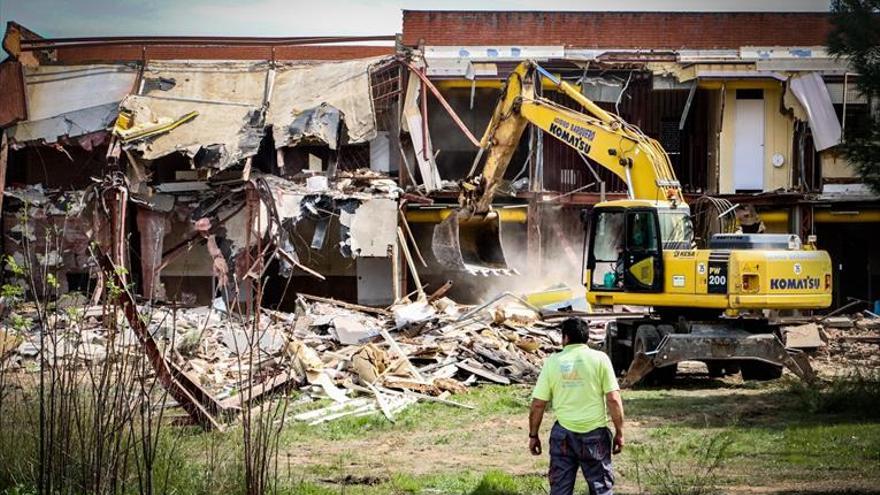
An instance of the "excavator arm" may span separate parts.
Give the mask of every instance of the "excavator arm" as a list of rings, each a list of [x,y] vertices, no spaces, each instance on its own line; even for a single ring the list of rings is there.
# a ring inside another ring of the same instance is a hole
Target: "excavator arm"
[[[435,227],[432,244],[435,257],[447,267],[484,275],[509,273],[500,238],[500,219],[492,209],[493,199],[527,124],[531,123],[613,173],[626,182],[630,199],[644,199],[685,203],[680,187],[667,155],[657,141],[646,136],[637,128],[615,115],[604,110],[580,93],[574,86],[552,75],[532,61],[523,61],[510,75],[482,139],[477,161],[485,154],[482,172],[463,181],[459,199],[460,209]],[[567,108],[537,95],[534,87],[542,77],[549,79],[561,91],[579,103],[587,113]]]

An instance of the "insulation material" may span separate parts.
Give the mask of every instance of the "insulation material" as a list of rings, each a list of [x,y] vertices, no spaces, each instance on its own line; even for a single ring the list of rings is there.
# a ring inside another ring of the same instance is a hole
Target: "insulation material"
[[[126,64],[49,66],[24,67],[25,89],[27,105],[28,120],[20,122],[10,130],[10,137],[17,142],[42,140],[48,143],[56,142],[61,136],[76,137],[110,128],[115,119],[120,101],[131,93],[137,77],[137,67]]]
[[[343,117],[341,112],[336,107],[323,103],[314,108],[307,109],[295,116],[293,120],[286,129],[288,142],[292,144],[303,144],[307,143],[320,144],[325,144],[331,149],[335,150],[338,146],[339,130]]]
[[[332,148],[336,147],[338,138],[329,130],[335,110],[344,123],[348,143],[363,143],[376,136],[376,122],[373,108],[369,72],[371,66],[379,62],[381,57],[340,62],[286,65],[277,69],[266,122],[272,126],[276,148],[296,145],[308,138],[320,140]]]
[[[194,119],[162,134],[133,142],[128,147],[137,151],[143,159],[153,160],[175,152],[181,152],[193,158],[198,166],[207,166],[223,169],[257,153],[264,126],[263,112],[269,71],[267,62],[151,62],[144,70],[141,93],[126,98],[121,106],[132,113],[133,125],[149,127],[152,122],[175,121],[192,111],[198,114]]]
[[[813,71],[790,79],[789,87],[803,107],[806,112],[809,124],[812,130],[814,143],[817,151],[821,151],[837,145],[841,140],[841,127],[832,103],[830,95],[820,74]]]
[[[343,210],[340,214],[340,223],[350,228],[349,232],[352,255],[356,257],[388,257],[397,238],[397,202],[392,199],[375,199],[362,202],[358,208],[351,214]]]

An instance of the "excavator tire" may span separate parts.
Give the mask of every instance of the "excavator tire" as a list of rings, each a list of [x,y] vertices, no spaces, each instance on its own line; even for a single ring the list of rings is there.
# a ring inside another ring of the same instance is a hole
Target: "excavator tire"
[[[630,349],[627,348],[617,342],[616,335],[612,334],[613,330],[609,328],[606,335],[604,348],[603,349],[610,358],[615,374],[619,376],[628,368],[632,358]]]
[[[742,363],[740,366],[743,380],[750,381],[766,381],[778,379],[782,376],[783,367],[760,361],[748,361]]]
[[[633,350],[634,356],[640,352],[650,352],[656,349],[662,340],[660,334],[655,326],[646,324],[638,326],[633,345]],[[650,372],[642,381],[651,385],[666,385],[670,383],[674,380],[677,370],[677,364],[672,364],[661,368],[657,368]]]

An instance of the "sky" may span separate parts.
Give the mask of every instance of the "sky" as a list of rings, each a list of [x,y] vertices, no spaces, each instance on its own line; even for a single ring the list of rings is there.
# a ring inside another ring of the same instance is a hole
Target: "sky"
[[[638,10],[677,11],[828,11],[829,0],[544,0],[540,1],[462,0],[429,1],[406,0],[94,0],[0,0],[0,20],[4,29],[7,21],[16,21],[44,37],[100,36],[117,35],[183,35],[262,36],[360,35],[393,34],[401,31],[401,9],[420,10],[605,10],[628,11]]]

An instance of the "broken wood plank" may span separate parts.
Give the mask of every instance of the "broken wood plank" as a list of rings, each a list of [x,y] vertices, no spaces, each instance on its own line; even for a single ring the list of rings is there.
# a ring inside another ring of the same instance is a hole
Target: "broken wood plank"
[[[454,401],[438,397],[431,396],[412,391],[405,391],[401,392],[379,387],[377,388],[387,394],[398,395],[409,395],[416,398],[427,401],[436,402],[466,409],[470,409],[472,410],[476,408],[475,406]]]
[[[365,405],[370,405],[372,401],[366,398],[359,398],[340,403],[333,404],[325,407],[301,413],[295,415],[293,419],[300,421],[308,421],[316,419],[331,413],[337,412],[352,408],[358,408]]]
[[[375,386],[369,383],[365,384],[369,389],[375,396],[378,405],[383,414],[390,422],[394,423],[394,414],[392,410],[390,405],[386,403],[385,398],[381,392],[377,390]]]
[[[414,236],[411,230],[408,222],[402,210],[398,210],[399,216],[410,241],[412,244],[416,254],[421,263],[424,268],[427,268],[428,266],[424,258],[421,253]]]
[[[312,426],[327,422],[347,416],[353,415],[357,416],[373,414],[377,411],[377,407],[375,403],[370,403],[366,405],[353,410],[349,410],[321,417],[308,423],[310,427]]]
[[[384,316],[392,316],[391,312],[384,309],[340,301],[335,299],[312,295],[311,294],[299,293],[298,295],[306,299],[334,305],[348,309],[381,315]]]
[[[428,298],[428,302],[432,302],[445,296],[448,291],[452,288],[453,284],[452,280],[447,280],[444,284],[432,293]]]
[[[412,256],[408,248],[406,240],[404,237],[402,229],[399,226],[397,229],[398,239],[400,243],[400,246],[411,272],[411,274],[418,289],[419,299],[420,301],[424,301],[427,297],[422,287],[423,287]]]
[[[390,348],[397,354],[399,358],[403,360],[418,380],[425,382],[424,378],[415,366],[411,362],[408,357],[399,346],[387,330],[383,328],[380,328],[380,334],[389,345]]]
[[[456,363],[459,368],[463,370],[485,379],[497,383],[507,385],[511,383],[509,379],[503,376],[486,369],[469,360],[467,360]]]
[[[247,405],[258,400],[264,396],[276,392],[293,385],[301,379],[292,370],[288,370],[265,381],[250,387],[250,389],[234,396],[229,397],[219,402],[224,408],[235,408]]]
[[[326,280],[326,277],[316,271],[309,268],[301,263],[288,253],[278,247],[275,252],[275,253],[286,260],[290,264],[295,266],[301,270],[321,280]]]

